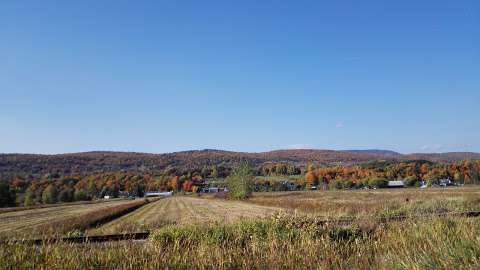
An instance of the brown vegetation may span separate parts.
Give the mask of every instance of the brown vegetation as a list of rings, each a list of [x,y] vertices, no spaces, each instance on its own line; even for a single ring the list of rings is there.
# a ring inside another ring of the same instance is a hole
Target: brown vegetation
[[[121,200],[92,204],[63,205],[63,206],[16,211],[0,214],[0,237],[6,238],[7,237],[26,237],[30,238],[55,234],[63,234],[72,231],[77,231],[80,233],[87,228],[94,226],[102,222],[106,222],[110,218],[114,218],[129,211],[133,210],[144,204],[144,200],[131,201],[129,200]]]
[[[284,192],[273,192],[255,193],[249,200],[250,203],[273,207],[281,207],[284,209],[317,216],[333,217],[370,216],[388,214],[402,214],[414,211],[431,211],[442,208],[442,211],[457,211],[480,210],[480,188],[476,186],[471,187],[455,188],[440,188],[418,189],[413,188],[401,189],[367,190],[347,190]]]

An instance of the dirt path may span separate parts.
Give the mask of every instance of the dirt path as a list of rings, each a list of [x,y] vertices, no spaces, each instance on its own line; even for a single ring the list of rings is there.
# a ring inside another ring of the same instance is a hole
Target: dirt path
[[[182,196],[162,199],[141,208],[131,213],[93,230],[89,231],[89,234],[103,234],[118,233],[150,230],[161,226],[165,224],[200,224],[218,222],[231,222],[235,220],[243,218],[262,217],[268,216],[282,210],[279,208],[262,206],[241,202],[210,199]]]

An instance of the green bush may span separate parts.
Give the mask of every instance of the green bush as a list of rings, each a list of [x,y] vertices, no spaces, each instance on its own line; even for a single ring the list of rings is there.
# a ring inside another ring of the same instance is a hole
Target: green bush
[[[373,178],[368,181],[368,185],[371,187],[379,188],[383,188],[387,187],[389,181],[384,178]]]
[[[69,202],[73,201],[74,193],[73,189],[67,188],[69,189],[65,189],[61,190],[59,194],[58,195],[58,201],[61,202]]]
[[[88,200],[90,199],[87,194],[84,190],[75,190],[73,197],[75,201],[83,201]]]
[[[420,183],[416,176],[410,176],[404,179],[405,185],[409,187],[418,186],[420,185]]]
[[[329,182],[329,188],[332,189],[343,189],[343,185],[341,181],[337,180],[333,180]]]
[[[343,182],[343,187],[347,189],[351,189],[355,187],[355,183],[354,182],[350,180],[347,180]]]

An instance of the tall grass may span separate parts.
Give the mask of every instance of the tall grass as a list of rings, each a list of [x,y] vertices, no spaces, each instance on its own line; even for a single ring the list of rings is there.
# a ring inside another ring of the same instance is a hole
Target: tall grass
[[[480,269],[480,220],[461,218],[418,218],[403,222],[384,224],[356,224],[340,227],[327,224],[320,225],[314,218],[306,218],[277,216],[268,220],[247,220],[228,225],[220,224],[197,226],[166,226],[153,233],[149,242],[145,243],[133,242],[98,244],[61,244],[36,247],[21,245],[5,245],[0,248],[0,269],[22,268],[69,269],[105,268],[114,269],[304,269]]]

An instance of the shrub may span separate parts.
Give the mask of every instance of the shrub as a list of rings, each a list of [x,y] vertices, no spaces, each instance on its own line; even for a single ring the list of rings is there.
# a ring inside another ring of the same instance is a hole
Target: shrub
[[[15,206],[15,202],[16,198],[15,193],[11,190],[9,185],[5,182],[2,182],[0,179],[0,207],[2,207]]]
[[[341,181],[337,180],[332,180],[331,182],[330,180],[329,187],[331,189],[342,189],[343,187],[343,185]]]
[[[58,201],[61,202],[69,202],[73,201],[74,191],[72,189],[68,188],[69,189],[65,189],[61,190],[58,196]]]
[[[268,243],[269,241],[282,240],[290,241],[299,240],[307,231],[293,222],[286,219],[278,220],[270,219],[272,220],[245,220],[230,224],[196,225],[190,225],[180,226],[172,225],[166,226],[154,232],[150,238],[155,243],[164,246],[173,246],[174,248],[187,247],[191,247],[201,245],[209,245],[231,247],[244,247],[254,243]]]
[[[405,185],[411,187],[419,185],[420,183],[417,178],[418,177],[412,176],[408,176],[410,177],[405,178],[404,183],[405,181]]]
[[[355,183],[354,182],[350,180],[346,180],[345,182],[344,180],[343,186],[344,188],[351,189],[355,187]]]
[[[35,204],[35,195],[32,191],[28,190],[27,191],[24,197],[24,206],[26,207],[31,206]]]
[[[75,201],[83,201],[88,200],[90,199],[87,194],[84,190],[75,190],[73,197]]]
[[[368,183],[370,187],[383,188],[387,187],[388,183],[388,181],[384,178],[373,178],[369,180]]]

